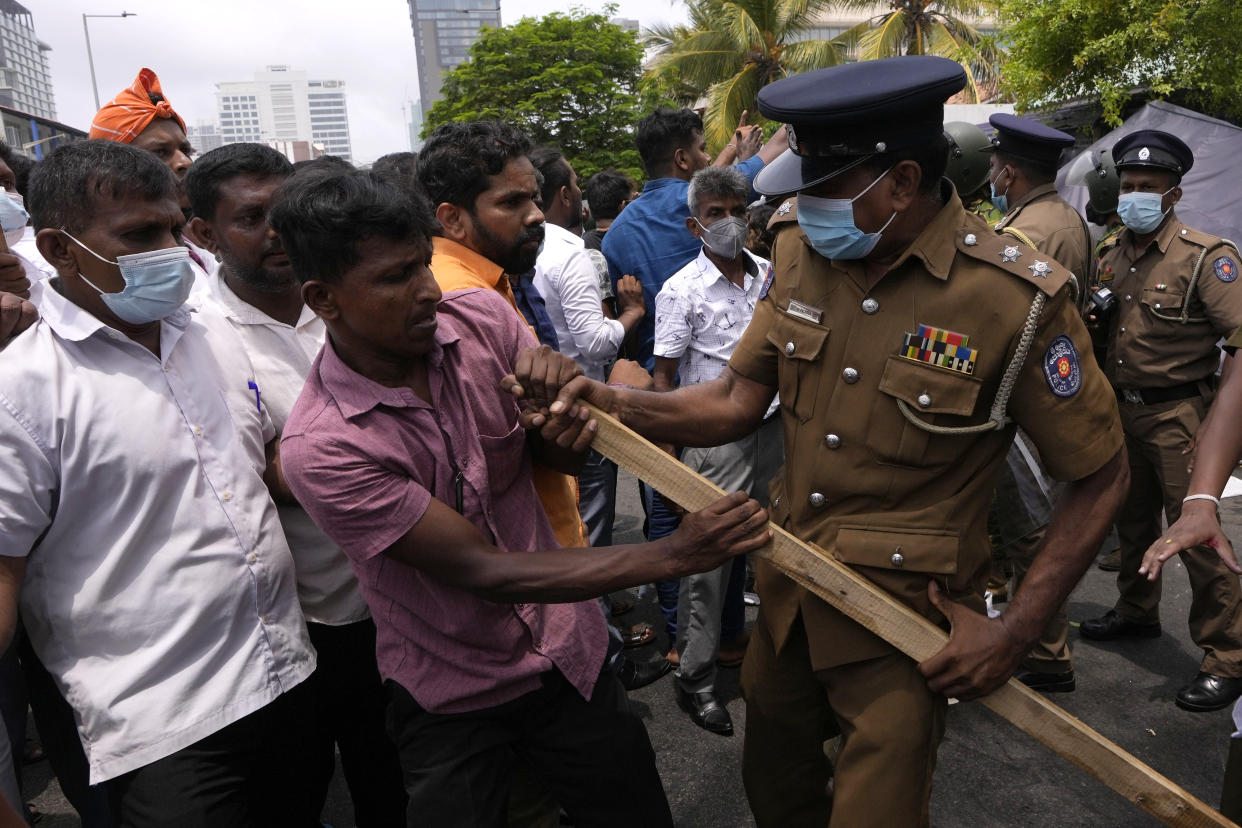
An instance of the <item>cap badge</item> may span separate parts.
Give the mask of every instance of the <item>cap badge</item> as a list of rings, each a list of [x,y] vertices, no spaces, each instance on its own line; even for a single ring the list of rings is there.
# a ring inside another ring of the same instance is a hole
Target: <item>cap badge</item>
[[[1150,157],[1150,151],[1148,147],[1144,147],[1139,150],[1138,155],[1138,159],[1142,161],[1147,161]]]
[[[1027,268],[1036,276],[1042,278],[1046,278],[1054,271],[1047,261],[1038,261],[1033,262],[1035,263]]]
[[[1002,263],[1015,262],[1022,254],[1018,247],[1015,245],[1006,245],[1001,253],[1002,259]]]

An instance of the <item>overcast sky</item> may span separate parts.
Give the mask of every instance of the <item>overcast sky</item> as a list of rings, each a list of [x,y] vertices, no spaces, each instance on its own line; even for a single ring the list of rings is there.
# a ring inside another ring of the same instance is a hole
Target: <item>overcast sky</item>
[[[95,111],[81,15],[133,12],[137,17],[90,19],[89,24],[100,99],[103,103],[129,84],[143,65],[157,72],[167,97],[185,121],[214,120],[216,82],[246,80],[267,64],[283,64],[309,72],[312,78],[345,80],[354,162],[366,163],[383,154],[409,148],[402,112],[403,101],[419,99],[414,44],[406,0],[301,0],[213,0],[197,3],[157,0],[21,0],[33,12],[36,35],[53,49],[49,55],[58,121],[86,130]],[[679,0],[619,0],[617,15],[639,19],[643,25],[686,18]],[[525,16],[537,16],[568,7],[552,0],[500,0],[503,22],[508,25]],[[605,0],[582,0],[573,4],[589,10],[601,10]]]

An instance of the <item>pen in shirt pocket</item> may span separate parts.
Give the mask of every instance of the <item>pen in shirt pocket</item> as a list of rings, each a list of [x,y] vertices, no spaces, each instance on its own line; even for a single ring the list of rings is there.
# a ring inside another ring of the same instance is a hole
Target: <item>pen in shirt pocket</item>
[[[249,380],[248,385],[249,389],[253,390],[255,396],[256,408],[261,413],[262,411],[261,396],[259,388],[254,380]]]

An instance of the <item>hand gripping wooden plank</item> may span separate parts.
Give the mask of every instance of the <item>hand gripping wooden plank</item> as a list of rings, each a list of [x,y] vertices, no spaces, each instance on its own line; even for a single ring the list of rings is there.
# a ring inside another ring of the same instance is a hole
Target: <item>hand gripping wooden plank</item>
[[[1012,680],[980,701],[1020,729],[1170,826],[1234,826],[1233,822],[1071,715],[1019,682]],[[939,652],[948,639],[946,633],[837,561],[828,552],[804,542],[774,524],[769,524],[775,540],[758,554],[813,593],[919,662]],[[685,508],[699,511],[725,492],[602,411],[591,406],[598,428],[593,448]]]

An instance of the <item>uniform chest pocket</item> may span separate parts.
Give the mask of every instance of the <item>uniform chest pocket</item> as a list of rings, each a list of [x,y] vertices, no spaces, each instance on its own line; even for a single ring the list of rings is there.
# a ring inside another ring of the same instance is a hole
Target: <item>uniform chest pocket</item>
[[[1183,291],[1166,289],[1144,288],[1140,296],[1140,301],[1149,314],[1161,320],[1175,322],[1179,322],[1185,295]],[[1187,321],[1204,321],[1191,318]],[[1196,316],[1192,307],[1191,317]]]
[[[898,401],[902,402],[913,415],[926,424],[936,426],[961,426],[973,424],[970,419],[976,408],[982,381],[974,376],[890,354],[879,384],[879,392],[871,413],[867,441],[869,447],[882,462],[911,466],[941,465],[954,461],[970,442],[970,435],[933,434],[909,421],[899,409]]]
[[[828,328],[797,320],[787,316],[780,316],[767,333],[768,341],[776,347],[780,356],[778,375],[778,390],[782,408],[792,413],[800,422],[805,423],[812,417],[819,393],[822,372],[821,357],[829,332]]]

